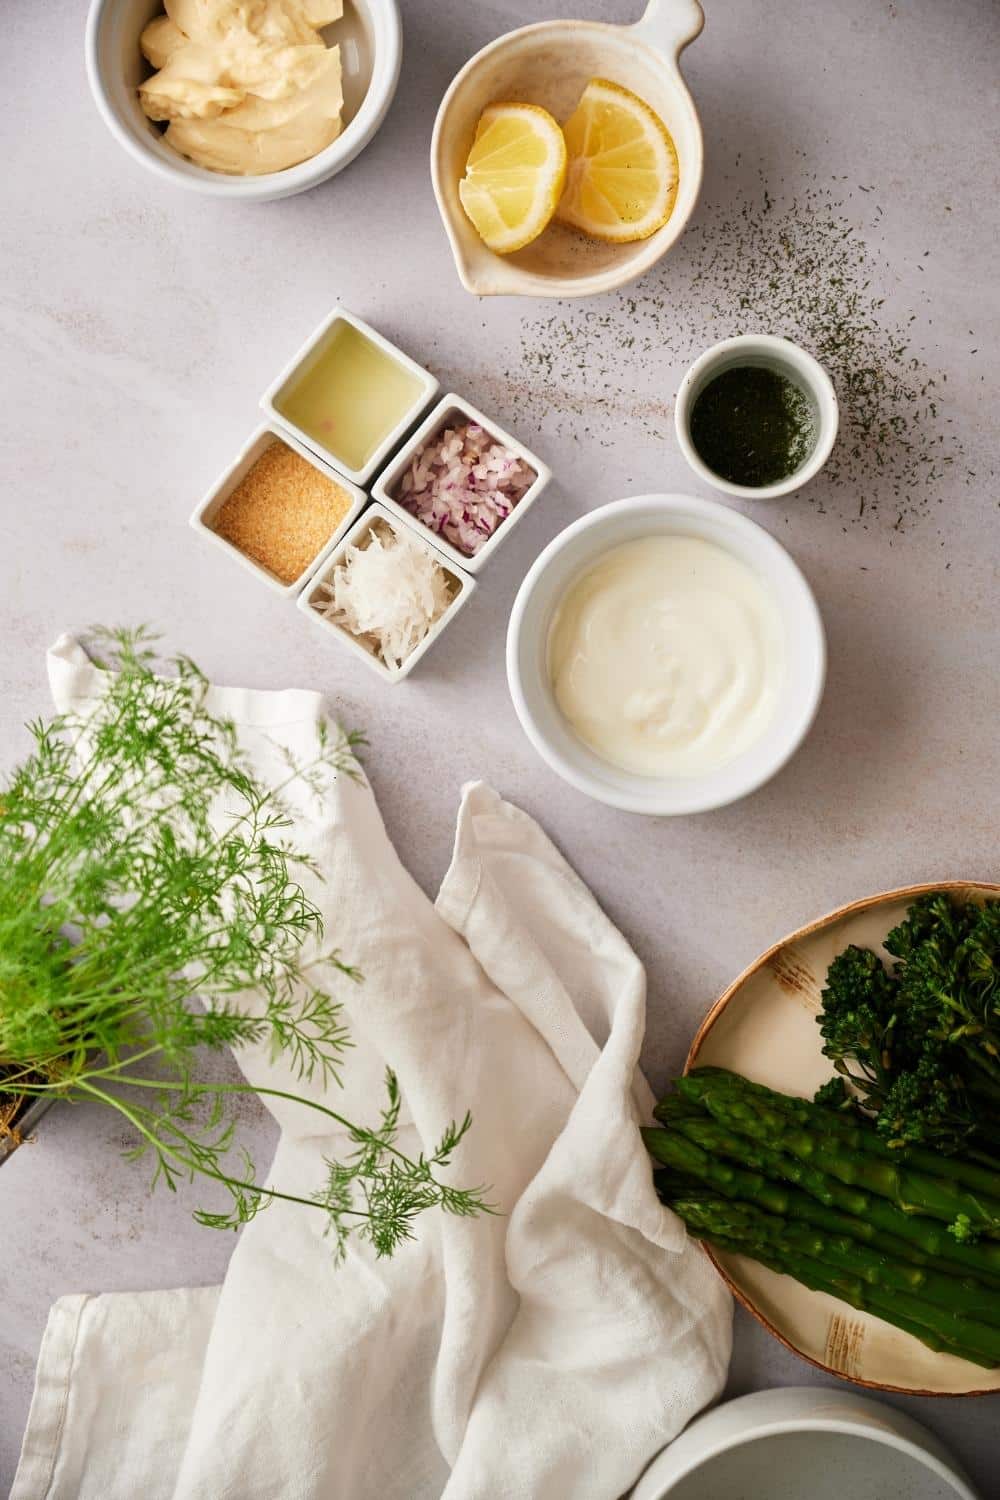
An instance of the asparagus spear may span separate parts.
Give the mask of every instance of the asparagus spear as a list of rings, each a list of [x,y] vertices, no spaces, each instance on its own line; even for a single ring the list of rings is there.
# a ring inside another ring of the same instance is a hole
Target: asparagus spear
[[[904,1319],[908,1330],[937,1349],[943,1344],[953,1352],[993,1369],[1000,1364],[1000,1330],[980,1321],[977,1313],[934,1303],[906,1289],[888,1283],[894,1269],[855,1241],[809,1229],[726,1199],[695,1194],[675,1199],[672,1206],[695,1235],[752,1257],[819,1290],[826,1291],[897,1326]]]
[[[990,1369],[995,1367],[993,1361],[959,1345],[938,1333],[908,1319],[896,1307],[891,1318],[883,1313],[868,1288],[867,1295],[859,1280],[856,1285],[842,1275],[832,1279],[826,1268],[803,1257],[783,1257],[777,1250],[764,1248],[753,1253],[752,1257],[776,1272],[790,1275],[811,1289],[828,1293],[856,1307],[864,1308],[918,1339],[935,1352],[948,1352]],[[738,1241],[730,1241],[720,1234],[707,1234],[688,1224],[689,1231],[694,1237],[706,1240],[719,1250],[734,1254],[748,1254],[747,1248]]]
[[[780,1093],[722,1068],[701,1067],[677,1081],[675,1086],[684,1097],[693,1103],[702,1103],[707,1092],[714,1088],[728,1089],[753,1101],[779,1109],[802,1125],[828,1133],[833,1132],[854,1150],[865,1150],[884,1159],[899,1161],[932,1174],[944,1174],[979,1193],[1000,1199],[1000,1162],[996,1170],[957,1156],[946,1156],[915,1146],[892,1148],[874,1128],[855,1115],[849,1115],[805,1099]]]
[[[978,1322],[990,1325],[1000,1341],[1000,1292],[973,1279],[955,1277],[930,1266],[896,1258],[896,1243],[865,1244],[835,1223],[847,1217],[832,1213],[824,1226],[795,1216],[794,1193],[790,1214],[763,1208],[758,1203],[745,1200],[729,1202],[731,1224],[743,1223],[742,1238],[749,1239],[770,1232],[786,1247],[814,1257],[827,1265],[849,1271],[887,1294],[893,1290],[916,1295],[951,1313],[958,1312]],[[698,1182],[661,1175],[669,1180],[657,1183],[665,1202],[672,1206],[678,1200],[718,1198],[717,1191]]]
[[[925,1267],[951,1279],[972,1281],[972,1268],[924,1250],[915,1242],[892,1233],[870,1219],[828,1207],[805,1192],[714,1156],[679,1130],[644,1129],[645,1145],[654,1158],[690,1184],[706,1186],[727,1197],[754,1204],[773,1214],[804,1223],[833,1234],[847,1236],[913,1267]],[[976,1278],[996,1293],[1000,1288],[1000,1268],[995,1276],[976,1270]],[[1000,1296],[989,1307],[989,1321],[1000,1323]],[[669,1203],[674,1195],[675,1183],[660,1195]],[[941,1233],[938,1225],[931,1221],[935,1235]]]
[[[729,1089],[711,1088],[704,1091],[702,1102],[711,1115],[730,1128],[816,1166],[822,1172],[850,1186],[858,1186],[890,1201],[905,1213],[922,1213],[949,1223],[963,1218],[978,1231],[1000,1236],[1000,1199],[992,1199],[941,1176],[933,1175],[862,1152],[849,1152],[834,1133],[824,1133],[804,1128],[777,1109],[764,1106]]]
[[[972,1275],[992,1281],[1000,1280],[1000,1246],[989,1242],[960,1243],[939,1220],[900,1211],[887,1200],[828,1176],[812,1165],[727,1128],[709,1116],[693,1113],[690,1105],[673,1095],[657,1111],[667,1118],[673,1128],[714,1157],[729,1158],[771,1179],[795,1184],[820,1203],[916,1245],[926,1255],[955,1266],[954,1274]]]

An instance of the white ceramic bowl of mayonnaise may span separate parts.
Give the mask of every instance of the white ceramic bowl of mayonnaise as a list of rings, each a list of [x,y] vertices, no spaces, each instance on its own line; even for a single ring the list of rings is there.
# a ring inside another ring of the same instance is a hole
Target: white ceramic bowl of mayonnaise
[[[341,132],[331,144],[299,164],[261,175],[234,175],[197,166],[164,143],[162,130],[143,113],[137,88],[152,71],[141,54],[139,37],[148,23],[163,12],[162,0],[92,0],[87,20],[85,50],[87,72],[94,101],[111,132],[130,155],[164,181],[208,195],[240,201],[272,201],[315,187],[345,168],[372,139],[386,116],[396,90],[401,65],[402,31],[396,0],[344,0],[343,17],[322,30],[327,45],[340,45],[344,102]]]
[[[811,727],[824,687],[826,654],[823,625],[809,585],[787,551],[759,525],[719,502],[674,494],[640,496],[608,504],[570,525],[541,553],[521,586],[512,611],[507,638],[507,677],[516,712],[534,748],[565,781],[598,801],[632,812],[660,816],[696,813],[724,806],[759,788],[789,760]]]

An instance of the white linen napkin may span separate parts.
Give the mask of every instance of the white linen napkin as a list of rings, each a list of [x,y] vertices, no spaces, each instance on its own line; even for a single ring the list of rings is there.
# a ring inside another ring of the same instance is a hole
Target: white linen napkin
[[[407,1112],[400,1145],[415,1153],[469,1106],[475,1118],[451,1168],[456,1183],[487,1184],[503,1215],[472,1220],[424,1215],[416,1240],[385,1261],[353,1241],[345,1265],[335,1269],[320,1212],[276,1203],[242,1231],[222,1288],[63,1297],[53,1308],[43,1340],[32,1407],[11,1500],[575,1500],[613,1500],[632,1484],[648,1460],[722,1389],[730,1351],[730,1301],[714,1271],[655,1195],[638,1128],[652,1101],[637,1065],[644,1027],[645,975],[635,955],[537,825],[482,783],[464,788],[452,864],[433,906],[399,864],[369,788],[341,776],[326,796],[293,787],[294,840],[315,856],[326,880],[311,887],[332,940],[365,977],[342,992],[356,1043],[331,1106],[371,1122],[386,1061],[397,1071]],[[242,745],[265,784],[279,778],[283,747],[305,759],[324,708],[318,694],[212,689],[211,707],[236,722]],[[282,1132],[270,1179],[308,1195],[319,1183],[322,1156],[342,1152],[344,1142],[317,1132],[316,1112],[272,1100]],[[74,640],[63,636],[49,652],[50,683],[58,709],[92,698],[101,679]],[[280,1062],[241,1050],[239,1064],[256,1085],[297,1087]]]

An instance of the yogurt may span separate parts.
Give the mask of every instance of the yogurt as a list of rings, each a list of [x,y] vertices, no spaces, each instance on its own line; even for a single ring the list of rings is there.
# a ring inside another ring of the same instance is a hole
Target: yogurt
[[[555,613],[547,643],[548,672],[558,707],[579,738],[607,763],[629,772],[656,778],[700,775],[737,757],[761,738],[774,716],[785,669],[784,631],[776,601],[753,570],[716,543],[689,536],[654,534],[614,548],[570,583]]]

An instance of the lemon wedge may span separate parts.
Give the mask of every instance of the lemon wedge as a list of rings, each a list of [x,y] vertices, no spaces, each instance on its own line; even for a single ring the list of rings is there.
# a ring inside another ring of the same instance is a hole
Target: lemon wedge
[[[542,107],[520,103],[494,103],[481,115],[458,192],[463,208],[488,248],[499,254],[509,254],[533,241],[551,221],[565,183],[567,153],[563,134],[556,120]]]
[[[569,158],[565,189],[557,209],[557,218],[598,240],[615,243],[629,242],[648,238],[668,220],[675,201],[678,181],[677,155],[671,136],[659,116],[641,99],[619,84],[595,77],[587,85],[575,110],[563,127]]]

